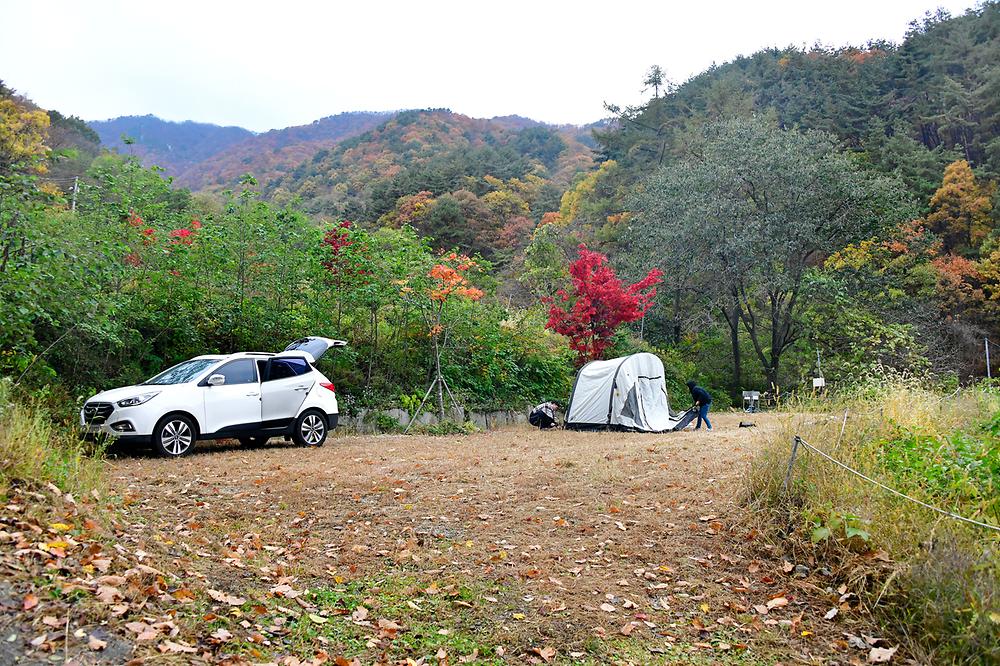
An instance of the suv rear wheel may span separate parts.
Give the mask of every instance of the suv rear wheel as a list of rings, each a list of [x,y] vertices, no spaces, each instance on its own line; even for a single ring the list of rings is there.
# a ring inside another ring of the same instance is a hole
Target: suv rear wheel
[[[296,421],[292,434],[294,442],[301,446],[309,446],[318,447],[323,445],[325,441],[327,433],[327,424],[325,415],[316,410],[311,410],[303,413]]]
[[[157,455],[164,457],[178,457],[189,453],[194,447],[196,440],[196,427],[190,418],[181,414],[174,414],[161,419],[154,429],[152,437],[152,448]]]

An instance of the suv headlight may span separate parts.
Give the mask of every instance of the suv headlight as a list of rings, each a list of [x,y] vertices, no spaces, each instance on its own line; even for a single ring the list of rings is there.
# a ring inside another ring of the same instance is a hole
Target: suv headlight
[[[148,401],[160,393],[159,391],[154,391],[141,394],[117,401],[117,407],[128,407],[140,405]]]

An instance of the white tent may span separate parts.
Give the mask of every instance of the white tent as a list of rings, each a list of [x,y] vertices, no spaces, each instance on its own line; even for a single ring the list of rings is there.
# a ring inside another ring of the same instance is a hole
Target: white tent
[[[691,420],[687,412],[674,416],[670,412],[665,385],[663,364],[657,356],[649,353],[637,353],[624,357],[602,361],[593,361],[582,367],[577,375],[566,413],[565,424],[567,428],[578,429],[611,428],[655,432],[678,430],[688,425]]]

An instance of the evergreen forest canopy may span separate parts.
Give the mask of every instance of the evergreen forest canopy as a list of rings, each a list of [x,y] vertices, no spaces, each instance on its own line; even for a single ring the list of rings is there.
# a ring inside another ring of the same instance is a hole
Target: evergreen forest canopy
[[[1000,275],[997,186],[1000,163],[1000,5],[992,1],[957,18],[939,14],[913,24],[902,45],[874,42],[858,48],[764,50],[674,84],[655,66],[645,76],[651,98],[636,109],[607,105],[612,118],[591,128],[555,127],[519,118],[473,119],[444,110],[341,114],[301,127],[253,135],[244,130],[143,118],[92,123],[41,108],[0,86],[0,372],[32,385],[54,384],[75,393],[141,379],[170,364],[200,353],[273,348],[307,333],[347,338],[351,346],[329,362],[347,409],[410,404],[438,370],[469,406],[511,406],[566,395],[577,363],[650,348],[665,359],[674,396],[691,377],[713,388],[721,401],[743,389],[801,389],[816,371],[817,351],[828,382],[853,383],[880,371],[927,374],[944,381],[983,375],[982,338],[997,336]]]

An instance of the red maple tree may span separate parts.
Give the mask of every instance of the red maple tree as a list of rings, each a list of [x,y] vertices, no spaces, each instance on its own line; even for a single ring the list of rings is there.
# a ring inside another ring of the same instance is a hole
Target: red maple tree
[[[652,304],[656,294],[656,285],[661,282],[662,272],[654,268],[640,281],[626,287],[618,278],[605,255],[588,249],[581,243],[578,259],[571,264],[569,270],[573,283],[572,294],[561,288],[557,293],[557,298],[548,297],[543,301],[549,304],[549,318],[546,327],[569,338],[571,348],[577,352],[579,365],[601,357],[611,343],[614,333],[621,325],[641,318]]]

